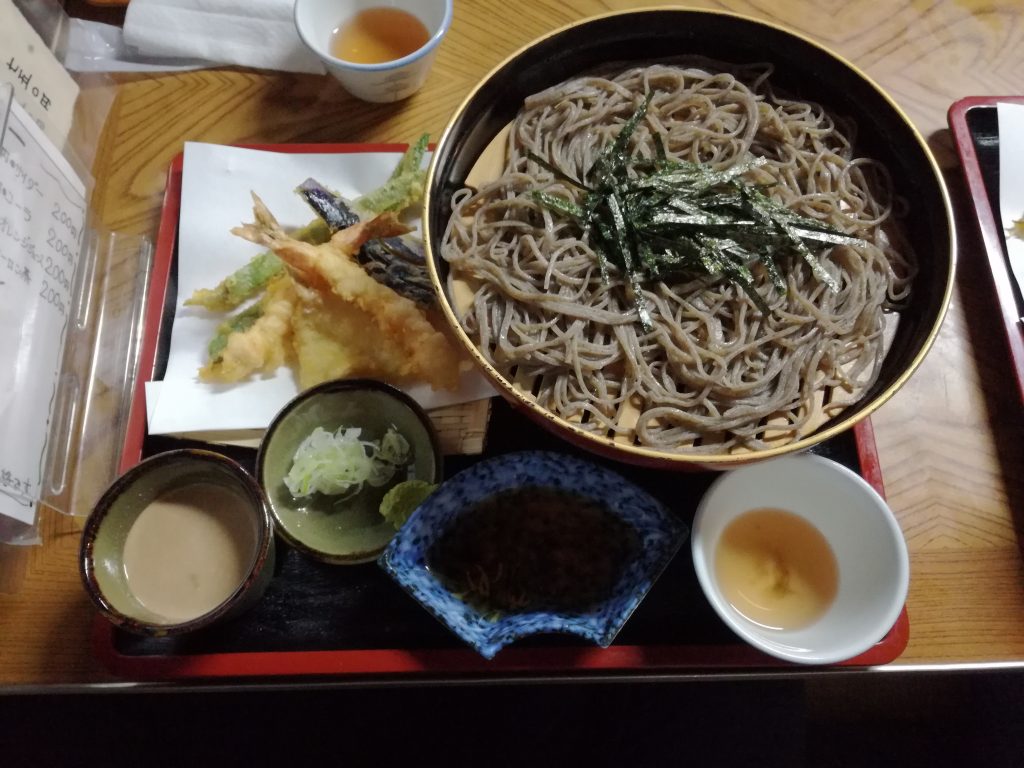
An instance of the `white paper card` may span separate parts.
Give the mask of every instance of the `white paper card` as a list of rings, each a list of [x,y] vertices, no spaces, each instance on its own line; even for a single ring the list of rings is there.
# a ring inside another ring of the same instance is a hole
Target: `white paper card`
[[[1000,212],[1001,224],[1004,229],[1007,253],[1012,273],[1020,291],[1024,296],[1024,239],[1010,235],[1015,220],[1024,219],[1024,105],[1016,104],[998,103],[1000,186]]]
[[[21,13],[10,0],[0,0],[0,84],[9,83],[14,87],[15,96],[57,146],[63,145],[70,130],[79,87]]]
[[[83,234],[86,206],[85,185],[50,140],[16,101],[11,100],[0,142],[0,361],[0,430],[0,492],[15,503],[4,502],[0,512],[30,524],[34,517],[34,505],[24,503],[39,500],[45,448],[71,305],[71,291]]]
[[[182,303],[198,288],[210,288],[264,249],[229,233],[231,228],[253,219],[251,192],[257,193],[285,228],[306,225],[315,215],[293,190],[309,177],[351,199],[377,187],[388,178],[398,159],[397,153],[363,152],[324,154],[302,154],[269,152],[191,142],[185,146],[178,248],[178,292],[166,373],[158,388],[147,387],[147,409],[150,434],[180,434],[266,428],[272,418],[299,390],[294,375],[289,368],[281,368],[274,375],[228,385],[199,382],[197,371],[205,363],[207,346],[223,316]],[[425,409],[481,399],[496,393],[476,371],[463,376],[461,389],[456,393],[436,392],[426,386],[409,388],[409,392]]]

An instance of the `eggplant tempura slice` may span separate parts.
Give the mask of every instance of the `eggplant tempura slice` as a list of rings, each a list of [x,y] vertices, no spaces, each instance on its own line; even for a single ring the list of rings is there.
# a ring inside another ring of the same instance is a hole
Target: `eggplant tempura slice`
[[[355,255],[356,261],[375,279],[427,309],[435,307],[435,297],[421,245],[416,244],[413,240],[402,237],[386,237],[366,241]],[[295,190],[320,218],[331,233],[353,226],[361,220],[360,214],[342,197],[310,177]]]

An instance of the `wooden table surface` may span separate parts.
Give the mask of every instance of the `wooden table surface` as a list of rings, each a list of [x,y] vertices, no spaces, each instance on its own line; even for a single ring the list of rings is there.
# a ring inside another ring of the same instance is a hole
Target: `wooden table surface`
[[[843,55],[888,90],[928,140],[946,175],[959,222],[960,254],[957,283],[949,313],[934,348],[911,381],[873,417],[888,500],[898,516],[911,551],[910,643],[896,665],[1024,661],[1024,568],[1020,539],[1024,524],[1024,472],[1021,406],[1007,366],[999,323],[946,120],[949,104],[968,95],[1004,95],[1024,92],[1024,7],[1019,0],[896,0],[890,4],[863,0],[729,0],[690,3],[777,22],[807,35]],[[103,225],[122,233],[155,235],[168,164],[188,139],[222,143],[351,142],[405,142],[425,131],[438,136],[458,103],[487,71],[521,45],[553,28],[590,15],[637,6],[671,3],[582,0],[456,0],[455,18],[426,88],[405,103],[375,107],[351,99],[329,78],[231,69],[121,78],[94,167],[97,183],[95,204]],[[89,636],[94,614],[79,583],[76,559],[81,521],[44,511],[40,522],[44,545],[20,552],[0,551],[0,587],[15,591],[0,595],[0,684],[97,682],[110,679],[90,655]]]

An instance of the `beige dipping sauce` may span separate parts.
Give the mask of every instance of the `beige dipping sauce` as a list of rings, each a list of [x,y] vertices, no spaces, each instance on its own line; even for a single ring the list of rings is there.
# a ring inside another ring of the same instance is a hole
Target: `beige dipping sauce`
[[[233,593],[248,574],[257,546],[257,533],[246,508],[246,502],[239,494],[214,484],[197,484],[178,488],[160,495],[143,510],[129,530],[124,549],[123,561],[128,587],[137,600],[147,609],[173,623],[194,619],[217,607]]]

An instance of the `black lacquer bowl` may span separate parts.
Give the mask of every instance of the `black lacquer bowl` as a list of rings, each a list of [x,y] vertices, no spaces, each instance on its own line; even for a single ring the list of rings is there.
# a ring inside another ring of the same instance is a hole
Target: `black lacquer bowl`
[[[955,243],[952,213],[940,171],[924,139],[892,99],[856,67],[807,38],[773,25],[730,14],[684,9],[652,9],[599,16],[553,32],[516,52],[486,76],[459,108],[439,141],[429,173],[424,225],[430,271],[448,321],[479,367],[489,376],[503,396],[535,420],[580,447],[621,461],[664,468],[721,469],[756,460],[801,451],[849,428],[885,403],[917,369],[936,337],[951,295],[954,271]],[[910,202],[911,213],[903,222],[921,265],[909,306],[901,313],[897,330],[877,381],[858,402],[804,438],[786,445],[744,454],[678,453],[622,443],[582,429],[541,407],[528,392],[516,387],[488,363],[459,325],[446,285],[448,268],[439,253],[451,210],[451,199],[495,136],[514,119],[525,97],[577,75],[618,62],[629,64],[668,62],[684,57],[703,57],[735,65],[772,64],[772,83],[777,92],[823,105],[832,114],[856,122],[855,155],[880,159],[890,170],[898,196]]]

